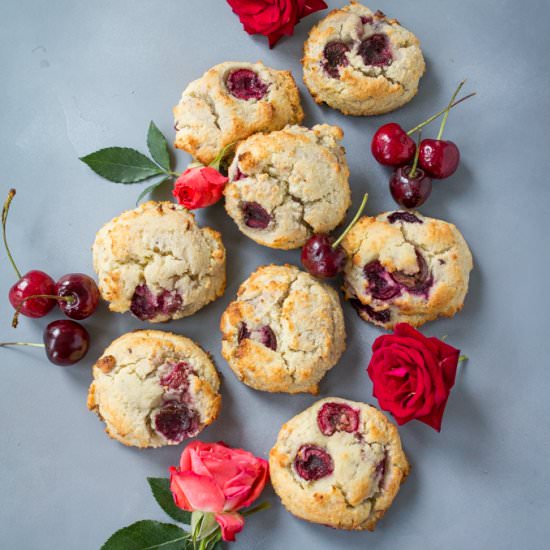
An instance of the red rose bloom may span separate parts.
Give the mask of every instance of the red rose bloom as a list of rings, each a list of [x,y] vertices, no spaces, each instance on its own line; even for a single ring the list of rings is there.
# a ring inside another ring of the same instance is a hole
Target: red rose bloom
[[[176,180],[172,194],[176,198],[178,203],[190,210],[198,208],[202,208],[213,204],[221,199],[228,178],[224,176],[216,169],[208,166],[201,166],[186,169]]]
[[[434,337],[428,338],[406,323],[400,323],[395,326],[393,335],[384,335],[377,338],[372,346],[373,354],[367,370],[369,376],[373,382],[373,394],[378,400],[381,408],[391,413],[400,426],[414,418],[440,431],[443,415],[450,391],[454,385],[459,357],[459,350]]]
[[[305,16],[328,7],[323,0],[227,0],[233,11],[238,16],[246,32],[250,34],[260,34],[268,37],[270,48],[284,35],[292,36],[294,30],[294,26]]]

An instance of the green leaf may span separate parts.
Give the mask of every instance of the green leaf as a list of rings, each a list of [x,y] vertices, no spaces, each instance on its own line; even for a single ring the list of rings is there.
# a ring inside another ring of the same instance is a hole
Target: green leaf
[[[166,170],[170,170],[170,157],[167,140],[152,120],[148,129],[147,142],[147,146],[152,157],[160,166]]]
[[[186,550],[192,548],[188,533],[176,525],[163,523],[151,520],[142,520],[121,529],[113,534],[104,544],[100,550]]]
[[[95,172],[104,178],[117,183],[133,183],[145,180],[151,177],[166,173],[150,159],[135,149],[119,147],[101,149],[79,159],[85,163]]]
[[[141,200],[148,194],[152,192],[158,187],[160,186],[167,181],[171,179],[171,176],[167,176],[169,177],[163,178],[159,181],[154,183],[143,190],[138,197],[136,201],[136,206],[138,206]]]
[[[176,506],[172,493],[170,490],[170,483],[168,478],[147,478],[149,484],[155,499],[162,509],[173,519],[179,522],[189,525],[191,522],[191,512],[183,510]]]

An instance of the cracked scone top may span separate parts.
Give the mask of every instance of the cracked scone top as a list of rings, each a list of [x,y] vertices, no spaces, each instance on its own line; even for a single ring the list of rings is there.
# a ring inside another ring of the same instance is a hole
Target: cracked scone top
[[[397,429],[382,413],[372,406],[339,398],[330,397],[319,401],[284,424],[279,433],[275,446],[271,449],[269,459],[271,481],[274,489],[289,512],[302,519],[340,529],[357,530],[373,530],[377,522],[390,506],[409,471],[409,464],[403,451]]]
[[[425,63],[417,38],[394,19],[389,19],[380,11],[374,12],[353,0],[348,6],[331,12],[312,29],[304,46],[303,66],[305,83],[313,97],[319,103],[325,103],[347,115],[374,115],[389,112],[400,107],[412,99],[417,92],[419,80],[425,69]]]
[[[225,189],[226,209],[243,233],[260,244],[274,248],[290,249],[302,246],[313,233],[329,232],[342,222],[350,203],[349,173],[344,149],[340,144],[343,134],[339,127],[326,125],[317,125],[310,129],[298,126],[290,126],[280,131],[254,135],[238,145],[234,159],[229,169],[229,182]]]
[[[98,277],[101,295],[109,304],[110,310],[121,313],[129,310],[139,319],[151,322],[162,322],[189,316],[224,293],[225,285],[225,250],[219,233],[207,227],[201,229],[195,222],[194,215],[181,206],[170,202],[158,202],[150,201],[131,211],[126,211],[103,226],[97,234],[93,247],[93,264]]]
[[[423,216],[417,212],[396,211],[384,213],[376,217],[362,217],[345,237],[342,244],[348,256],[344,271],[344,293],[363,319],[390,330],[396,323],[405,322],[417,327],[440,316],[451,317],[462,308],[468,286],[469,274],[473,266],[471,253],[462,235],[453,224],[440,220]]]
[[[345,329],[342,309],[336,292],[310,275],[291,265],[278,266],[270,265],[259,268],[240,286],[236,300],[229,304],[221,319],[220,327],[223,335],[222,354],[239,379],[251,387],[262,391],[295,393],[302,392],[317,393],[318,384],[328,370],[336,364],[345,348]]]
[[[93,367],[93,379],[88,396],[88,408],[96,413],[106,424],[106,432],[113,438],[126,445],[140,447],[157,447],[176,444],[197,434],[216,419],[221,405],[218,374],[208,355],[190,339],[172,333],[154,330],[137,330],[123,335],[111,343]]]
[[[186,151],[203,164],[209,164],[225,146],[248,137],[256,132],[278,130],[289,124],[301,123],[304,115],[300,102],[298,89],[290,72],[271,69],[260,62],[254,64],[243,62],[225,62],[211,68],[200,78],[190,83],[184,91],[179,103],[174,108],[175,127],[176,131],[175,146]]]

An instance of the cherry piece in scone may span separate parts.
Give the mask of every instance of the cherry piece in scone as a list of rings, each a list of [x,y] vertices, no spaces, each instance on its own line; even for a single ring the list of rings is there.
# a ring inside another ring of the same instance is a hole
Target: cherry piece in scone
[[[258,100],[263,98],[266,94],[268,90],[268,86],[260,78],[254,71],[247,69],[238,69],[229,73],[226,84],[229,91],[233,96],[239,99],[246,100],[254,99]]]
[[[86,354],[89,348],[89,344],[90,340],[88,331],[81,325],[72,320],[59,320],[48,324],[44,330],[43,335],[43,343],[13,342],[0,343],[1,347],[10,346],[27,346],[44,348],[49,361],[60,366],[69,366],[74,364],[81,360]]]
[[[352,220],[339,237],[334,242],[328,234],[316,234],[309,238],[304,245],[301,252],[301,261],[306,270],[311,274],[319,278],[330,278],[334,277],[343,270],[347,257],[346,253],[340,244],[344,237],[355,224],[364,210],[368,197],[366,192],[361,204],[357,212]]]
[[[377,33],[370,36],[361,43],[358,48],[358,53],[362,58],[365,65],[370,66],[387,66],[391,65],[393,57],[391,51],[389,39],[387,35],[381,33]]]
[[[343,42],[339,41],[328,42],[323,51],[324,60],[322,64],[323,68],[327,73],[327,74],[333,78],[339,78],[339,73],[340,67],[344,67],[348,65],[349,61],[346,55],[351,49]]]
[[[257,202],[245,202],[242,206],[243,217],[245,225],[254,229],[264,229],[268,227],[272,219],[270,214]]]
[[[454,142],[445,140],[435,139],[425,139],[420,143],[419,164],[422,169],[434,178],[441,179],[449,177],[457,170],[460,159],[460,153],[458,148]]]
[[[186,438],[193,437],[197,432],[199,424],[198,414],[184,403],[176,401],[170,401],[165,403],[158,414],[155,419],[155,429],[167,439],[174,442],[181,442]]]
[[[329,475],[334,471],[334,464],[331,456],[323,449],[315,445],[305,444],[299,448],[294,461],[294,466],[299,476],[308,481],[312,481],[320,479]]]
[[[414,141],[400,125],[396,123],[389,123],[380,127],[374,135],[371,144],[371,151],[375,159],[381,164],[389,166],[400,166],[406,164],[411,161],[414,157],[416,149],[416,145]]]
[[[60,308],[67,317],[78,320],[84,319],[90,316],[96,309],[98,305],[100,296],[96,282],[86,274],[78,273],[73,273],[62,276],[57,282],[55,286],[55,294],[62,298],[72,297],[72,300],[59,300],[58,303]]]
[[[317,416],[317,421],[319,429],[324,435],[331,436],[336,432],[340,432],[344,431],[349,433],[353,433],[357,430],[359,423],[359,411],[344,403],[328,402],[323,405],[320,409]]]

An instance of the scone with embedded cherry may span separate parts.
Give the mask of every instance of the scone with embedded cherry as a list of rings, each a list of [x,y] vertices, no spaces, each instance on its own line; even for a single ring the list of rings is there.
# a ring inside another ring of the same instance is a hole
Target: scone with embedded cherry
[[[342,222],[350,203],[349,173],[344,150],[340,143],[343,136],[342,130],[336,126],[316,125],[312,129],[296,126],[289,126],[283,130],[264,134],[257,134],[240,143],[236,150],[235,157],[229,169],[229,182],[225,190],[226,209],[243,233],[260,244],[274,248],[291,249],[302,246],[312,234],[329,232]]]
[[[243,139],[257,132],[281,129],[288,124],[296,124],[301,122],[304,116],[300,101],[298,89],[290,72],[271,69],[262,63],[232,62],[225,62],[211,68],[200,78],[190,83],[184,91],[179,102],[174,108],[176,136],[174,145],[190,154],[203,164],[209,164],[224,147]]]
[[[409,471],[409,465],[402,448],[397,428],[377,409],[369,405],[339,398],[330,397],[319,401],[283,425],[269,457],[271,482],[276,492],[289,512],[302,519],[336,528],[352,530],[374,530],[376,524],[391,505]]]
[[[375,12],[353,0],[348,6],[332,11],[312,29],[305,44],[303,57],[304,81],[317,103],[324,103],[348,115],[377,115],[397,109],[412,99],[417,93],[419,81],[426,67],[418,39],[395,19],[388,18],[380,11]]]
[[[281,266],[272,265],[258,268],[241,286],[236,299],[228,306],[221,319],[221,328],[223,336],[222,354],[239,379],[253,388],[265,391],[294,393],[301,392],[317,393],[320,380],[337,362],[345,348],[345,329],[342,309],[336,292],[310,275],[293,266],[287,265]]]
[[[459,230],[453,224],[440,220],[423,216],[418,212],[398,211],[384,213],[376,217],[362,217],[341,242],[348,256],[344,271],[344,294],[364,320],[389,329],[401,321],[417,326],[441,316],[451,317],[462,308],[468,288],[469,275],[473,265],[472,256],[467,244]]]
[[[109,310],[122,313],[130,310],[137,318],[154,323],[177,319],[191,315],[223,294],[225,287],[225,250],[219,233],[207,227],[201,229],[195,221],[194,216],[182,206],[169,202],[156,202],[150,201],[133,210],[126,211],[103,226],[97,234],[93,247],[93,262],[98,278],[101,295],[109,304]]]

